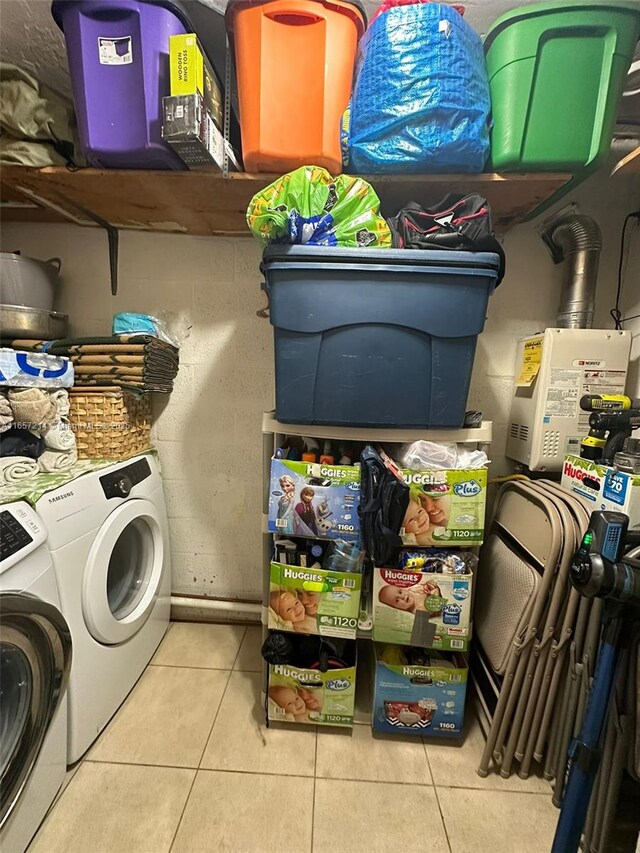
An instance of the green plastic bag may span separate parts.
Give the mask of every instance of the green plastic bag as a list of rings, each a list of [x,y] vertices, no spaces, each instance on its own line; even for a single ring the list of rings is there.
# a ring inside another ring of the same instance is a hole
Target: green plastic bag
[[[264,243],[285,243],[327,246],[389,248],[392,244],[391,232],[386,221],[379,213],[380,201],[372,187],[364,179],[343,175],[333,178],[325,169],[314,166],[304,166],[279,178],[253,197],[247,211],[247,221],[251,232]]]

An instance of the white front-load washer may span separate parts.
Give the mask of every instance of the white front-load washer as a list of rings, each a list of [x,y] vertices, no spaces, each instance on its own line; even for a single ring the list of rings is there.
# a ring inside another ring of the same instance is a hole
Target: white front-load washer
[[[22,853],[27,847],[64,781],[67,755],[67,711],[66,690],[71,662],[72,651],[70,631],[61,613],[56,579],[48,547],[45,527],[32,508],[23,501],[0,506],[0,850],[4,853]]]
[[[70,627],[74,650],[74,661],[68,689],[68,762],[73,762],[80,758],[94,741],[127,696],[149,662],[168,628],[170,609],[171,571],[167,516],[159,468],[153,454],[144,455],[86,474],[45,494],[35,505],[48,530],[50,550],[57,578],[63,613]]]

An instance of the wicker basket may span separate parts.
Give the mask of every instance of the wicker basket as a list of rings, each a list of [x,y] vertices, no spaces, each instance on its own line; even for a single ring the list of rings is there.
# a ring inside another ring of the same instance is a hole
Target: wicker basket
[[[79,459],[125,459],[142,452],[150,448],[151,408],[150,395],[135,395],[116,388],[102,388],[97,391],[71,388],[69,396],[70,402],[70,422],[76,436]]]

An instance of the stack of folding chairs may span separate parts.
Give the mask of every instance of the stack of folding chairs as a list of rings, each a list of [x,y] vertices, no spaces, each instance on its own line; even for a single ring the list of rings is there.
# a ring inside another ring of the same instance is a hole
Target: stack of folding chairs
[[[541,772],[553,785],[553,801],[558,806],[562,802],[570,743],[580,730],[599,647],[603,601],[582,597],[569,583],[569,571],[573,556],[588,526],[591,507],[556,483],[547,480],[517,481],[507,482],[497,495],[477,574],[471,672],[486,743],[478,771],[484,777],[492,770],[506,777],[517,771],[522,778]],[[620,662],[615,694],[610,710],[603,757],[585,831],[584,850],[603,852],[611,833],[620,783],[625,768],[636,778],[640,778],[640,630]]]

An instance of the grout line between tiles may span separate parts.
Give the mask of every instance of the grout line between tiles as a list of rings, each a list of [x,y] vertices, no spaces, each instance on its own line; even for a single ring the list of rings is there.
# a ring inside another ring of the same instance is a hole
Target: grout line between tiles
[[[245,626],[243,634],[235,656],[231,670],[233,671],[240,655],[242,647],[247,635],[248,626]]]
[[[183,770],[198,770],[198,765],[184,765],[162,764],[155,764],[147,762],[141,762],[123,761],[112,758],[108,760],[86,758],[83,762],[90,763],[96,763],[116,765],[131,766],[154,768],[174,769]]]
[[[423,739],[423,745],[430,775],[433,783],[433,787],[437,805],[441,820],[448,848],[451,853],[453,853],[453,851],[447,827],[442,809],[440,803],[438,792],[438,788],[435,784],[435,778],[431,766],[427,746]]]
[[[430,763],[428,752],[427,745],[423,737],[422,740],[422,744],[424,752],[428,774],[431,781],[431,785],[435,788],[435,779]]]
[[[177,820],[176,828],[170,843],[167,853],[171,853],[185,812],[199,771],[195,769],[191,783],[178,821]]]
[[[336,777],[320,776],[315,778],[317,778],[323,781],[334,782],[347,782],[371,784],[386,784],[419,787],[435,787],[433,783],[409,781],[400,781],[388,779],[367,779],[347,777]]]
[[[462,790],[480,792],[508,794],[513,794],[521,796],[537,796],[549,798],[550,802],[553,791],[550,786],[549,792],[531,791],[521,791],[512,789],[496,788],[475,787],[460,785],[444,785],[435,785],[436,789],[441,789]]]
[[[202,761],[210,739],[226,693],[232,672],[230,670],[218,705],[208,734],[198,764],[198,770],[200,770]]]
[[[267,771],[251,771],[226,768],[206,768],[193,766],[139,763],[116,761],[113,760],[107,761],[94,760],[84,759],[90,763],[100,763],[116,765],[155,768],[185,770],[191,770],[204,773],[210,772],[217,773],[232,773],[241,774],[249,776],[253,775],[260,776],[271,776],[281,778],[285,776],[289,778],[309,779],[313,777],[299,774],[280,774]],[[361,780],[346,780],[349,781],[363,781]]]
[[[296,774],[281,774],[265,771],[252,771],[232,769],[210,768],[199,768],[198,772],[207,773],[230,773],[241,774],[249,776],[255,775],[258,776],[271,776],[279,778],[285,777],[290,778],[309,779],[313,777]]]
[[[201,763],[207,747],[225,695],[227,690],[228,684],[230,679],[231,671],[229,671],[227,679],[208,734],[198,763],[198,767],[195,770],[194,776],[176,827],[168,852],[171,853],[185,813],[196,779],[200,770]],[[233,663],[237,658],[238,654],[246,633],[246,627]]]
[[[306,776],[301,774],[277,773],[263,770],[257,771],[229,768],[204,767],[191,765],[152,764],[144,762],[132,762],[120,761],[112,759],[108,760],[85,758],[82,762],[112,764],[131,766],[140,766],[153,768],[160,767],[168,769],[191,770],[199,770],[203,772],[238,773],[249,775],[287,777],[306,779],[311,778],[327,781],[373,784],[388,784],[419,787],[432,787],[436,789],[442,789],[463,790],[494,793],[517,794],[528,796],[550,797],[551,789],[549,793],[544,792],[518,791],[507,789],[491,789],[457,785],[437,785],[426,782],[422,783],[414,781],[410,782],[384,779],[380,780],[345,777]],[[60,797],[65,792],[61,791]]]

